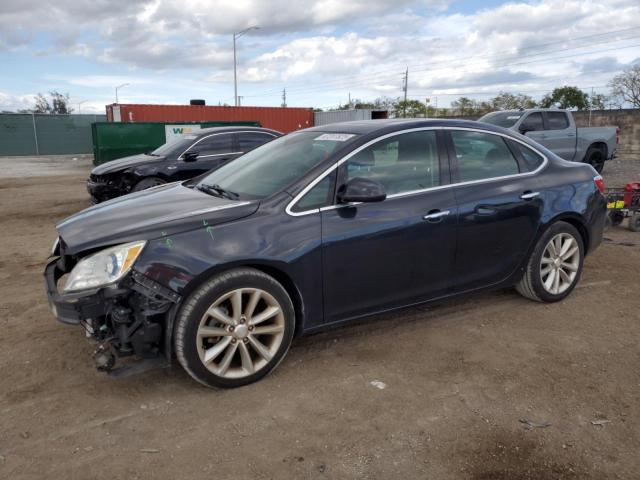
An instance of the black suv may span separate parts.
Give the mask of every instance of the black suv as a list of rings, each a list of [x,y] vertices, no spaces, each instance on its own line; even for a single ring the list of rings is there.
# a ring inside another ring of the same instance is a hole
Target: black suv
[[[195,134],[184,135],[179,140],[167,143],[148,153],[126,157],[97,166],[93,169],[87,182],[87,188],[93,203],[99,203],[131,192],[135,192],[166,183],[190,179],[220,166],[224,163],[282,135],[282,133],[270,129],[238,126],[239,127],[220,127],[204,129]]]

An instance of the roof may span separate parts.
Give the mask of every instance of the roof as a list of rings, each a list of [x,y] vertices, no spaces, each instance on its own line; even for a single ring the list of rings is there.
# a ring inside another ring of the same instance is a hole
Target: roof
[[[252,131],[274,133],[272,134],[282,135],[282,133],[271,129],[260,127],[251,126],[235,125],[236,126],[231,126],[213,127],[203,128],[193,133],[197,135],[213,133],[231,132],[240,131]]]
[[[435,119],[380,119],[376,120],[364,120],[344,122],[330,124],[313,127],[307,130],[327,132],[363,134],[367,134],[384,130],[391,132],[397,130],[401,130],[410,128],[433,127],[440,127],[447,126],[479,128],[493,130],[492,125],[482,124],[475,121],[465,120]]]

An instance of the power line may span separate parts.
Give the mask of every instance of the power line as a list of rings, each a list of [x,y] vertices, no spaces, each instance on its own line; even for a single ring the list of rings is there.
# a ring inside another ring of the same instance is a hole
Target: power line
[[[640,37],[637,33],[637,28],[630,28],[619,30],[571,38],[560,41],[522,47],[516,52],[501,52],[508,54],[508,57],[497,57],[502,53],[496,53],[484,55],[474,55],[453,60],[443,60],[431,62],[424,68],[425,64],[408,65],[414,71],[432,71],[434,65],[446,65],[446,67],[450,67],[466,60],[474,60],[476,64],[481,60],[494,61],[511,60],[520,51],[533,49],[556,44],[569,42],[619,33],[632,30],[635,34],[624,38],[609,39],[582,45],[535,53],[524,55],[519,55],[519,59],[545,55],[579,49],[597,45],[613,43],[632,39]],[[290,88],[290,92],[312,91],[329,87],[339,88],[347,82],[351,85],[349,78],[364,78],[369,83],[372,75],[387,73],[386,78],[394,74],[388,74],[392,67],[387,67],[383,70],[374,71],[363,74],[343,76],[339,79],[318,83],[313,86],[294,87]],[[272,92],[268,90],[260,94],[247,95],[247,97],[252,97],[267,96]]]

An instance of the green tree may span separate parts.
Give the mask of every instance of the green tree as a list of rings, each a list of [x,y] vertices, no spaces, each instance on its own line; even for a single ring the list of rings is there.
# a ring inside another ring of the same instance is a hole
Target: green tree
[[[613,96],[623,101],[621,103],[626,102],[630,103],[633,108],[640,108],[640,64],[638,64],[620,74],[615,76],[610,83]]]
[[[461,116],[469,115],[473,115],[475,112],[475,106],[474,101],[467,97],[461,97],[451,102],[451,106],[455,113]]]
[[[425,117],[427,112],[426,104],[418,100],[407,99],[409,100],[401,100],[397,101],[393,107],[393,113],[395,117],[414,118],[421,117]]]
[[[610,99],[606,95],[602,94],[594,94],[589,96],[589,105],[590,109],[601,110],[605,109],[606,102]]]
[[[555,106],[564,109],[569,109],[574,108],[581,110],[587,109],[589,104],[588,95],[577,87],[571,86],[564,86],[556,88],[550,93],[545,96],[540,102],[540,106],[544,108],[549,108]]]
[[[48,92],[52,102],[51,105],[46,97],[40,93],[37,94],[33,111],[34,113],[55,114],[69,114],[73,112],[73,108],[69,108],[69,93],[63,94],[55,90]]]
[[[517,94],[513,94],[506,92],[501,92],[489,101],[493,110],[505,110],[522,109],[533,108],[537,105],[533,98],[527,95],[519,93]]]

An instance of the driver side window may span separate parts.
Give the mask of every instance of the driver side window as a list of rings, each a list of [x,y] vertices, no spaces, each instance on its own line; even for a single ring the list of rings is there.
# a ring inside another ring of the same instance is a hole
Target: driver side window
[[[217,155],[228,154],[232,152],[232,134],[215,134],[217,135],[212,135],[201,140],[191,147],[188,151],[198,153],[199,157],[203,157],[209,155]]]
[[[519,127],[521,131],[540,131],[544,130],[543,120],[541,112],[536,112],[528,115]]]
[[[396,135],[380,141],[360,151],[346,162],[346,176],[345,181],[358,177],[376,181],[383,185],[387,194],[390,195],[429,188],[440,185],[440,177],[439,160],[435,130],[425,130]]]

